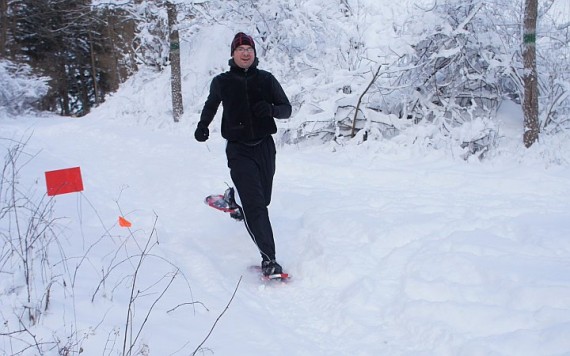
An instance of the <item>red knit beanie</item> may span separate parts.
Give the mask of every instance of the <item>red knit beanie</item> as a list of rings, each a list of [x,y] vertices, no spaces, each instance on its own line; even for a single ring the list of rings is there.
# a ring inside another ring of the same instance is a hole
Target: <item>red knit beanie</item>
[[[251,46],[254,50],[255,52],[255,44],[252,37],[242,32],[240,32],[235,35],[233,40],[231,44],[231,54],[233,57],[234,50],[238,47],[242,45],[247,45]]]

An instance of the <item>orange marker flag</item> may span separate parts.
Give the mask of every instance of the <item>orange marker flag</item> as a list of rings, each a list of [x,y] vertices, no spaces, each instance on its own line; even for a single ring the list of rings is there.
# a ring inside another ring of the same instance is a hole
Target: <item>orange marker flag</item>
[[[122,227],[131,227],[132,225],[133,224],[121,216],[119,216],[119,225]]]

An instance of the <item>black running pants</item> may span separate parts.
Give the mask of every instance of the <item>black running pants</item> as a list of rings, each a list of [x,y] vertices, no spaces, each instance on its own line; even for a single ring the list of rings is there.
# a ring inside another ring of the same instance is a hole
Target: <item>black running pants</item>
[[[248,144],[237,142],[228,142],[226,152],[230,174],[240,199],[244,215],[244,220],[247,230],[260,252],[263,260],[275,260],[275,244],[267,207],[270,203],[271,199],[273,179],[275,172],[275,162],[276,150],[273,138],[269,136],[255,144]]]

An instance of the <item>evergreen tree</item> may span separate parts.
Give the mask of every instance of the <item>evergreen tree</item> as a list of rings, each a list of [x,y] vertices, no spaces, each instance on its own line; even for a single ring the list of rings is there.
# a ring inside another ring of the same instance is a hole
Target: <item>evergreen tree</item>
[[[121,16],[129,16],[127,12],[115,11],[105,8],[92,8],[91,1],[59,0],[24,0],[13,5],[16,28],[14,35],[15,40],[19,46],[23,60],[51,79],[49,93],[44,97],[42,109],[52,111],[59,111],[61,115],[83,115],[89,112],[90,108],[102,102],[106,93],[117,89],[119,83],[125,79],[132,71],[134,61],[121,61],[126,48],[131,48],[130,43],[124,44],[122,40],[133,41],[134,26],[127,20],[123,22]],[[116,27],[123,31],[124,36],[116,33]],[[116,26],[116,22],[123,25]]]

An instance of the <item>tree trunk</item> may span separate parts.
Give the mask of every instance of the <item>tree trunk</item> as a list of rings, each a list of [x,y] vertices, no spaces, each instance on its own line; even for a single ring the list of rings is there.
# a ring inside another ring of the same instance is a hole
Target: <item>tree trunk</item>
[[[109,73],[108,78],[109,91],[114,91],[118,89],[121,82],[119,57],[118,52],[120,51],[118,47],[123,48],[124,44],[119,45],[120,39],[115,30],[117,26],[117,16],[111,10],[107,10],[105,15],[107,22],[106,26],[107,38],[109,42],[109,49],[103,53],[103,67],[106,72]]]
[[[181,86],[180,48],[179,39],[179,33],[177,27],[177,15],[176,6],[170,2],[166,3],[167,8],[169,29],[170,49],[171,79],[172,106],[174,122],[178,122],[183,113],[183,106]]]
[[[88,33],[90,55],[91,69],[91,73],[93,82],[94,98],[94,106],[97,106],[99,103],[99,91],[98,84],[96,56],[93,44],[93,37],[91,32]]]
[[[0,0],[0,58],[5,57],[6,53],[6,47],[8,35],[8,15],[7,0]]]
[[[61,62],[64,61],[59,58],[57,59],[58,63],[57,64],[59,68],[58,77],[54,78],[57,83],[61,110],[60,115],[65,116],[70,116],[71,113],[69,95],[69,87],[68,83],[67,72],[65,63]]]
[[[524,112],[524,132],[523,139],[524,145],[528,148],[538,140],[539,134],[538,105],[538,90],[537,79],[536,56],[536,36],[537,14],[537,4],[538,0],[525,0],[524,24],[523,41],[523,53],[524,73],[523,77],[524,87],[523,112]]]
[[[76,112],[77,108],[74,110],[75,112],[74,115],[78,116],[82,116],[86,115],[90,112],[91,108],[90,98],[89,93],[89,85],[88,81],[89,77],[85,74],[88,72],[88,68],[80,68],[79,70],[80,92],[78,98],[81,102],[81,110],[78,112]]]

